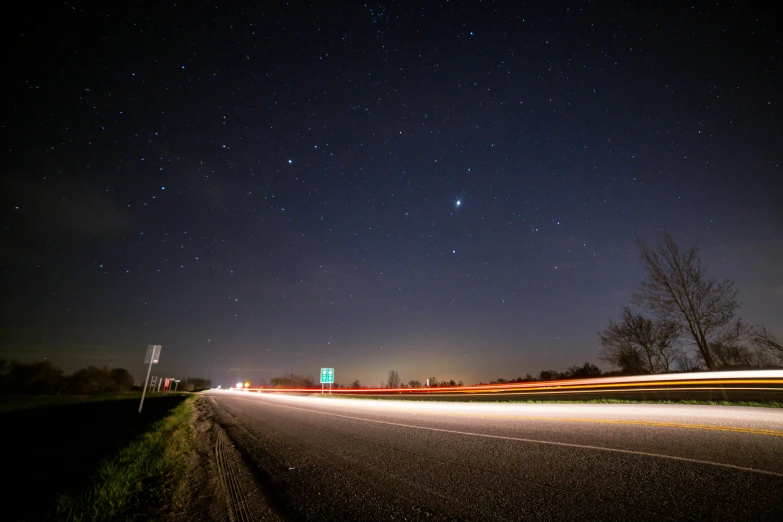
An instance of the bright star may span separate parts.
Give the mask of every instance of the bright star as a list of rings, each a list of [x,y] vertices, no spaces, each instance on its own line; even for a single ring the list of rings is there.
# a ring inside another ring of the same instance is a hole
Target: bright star
[[[456,202],[456,206],[458,207],[461,206],[461,199],[458,199]]]

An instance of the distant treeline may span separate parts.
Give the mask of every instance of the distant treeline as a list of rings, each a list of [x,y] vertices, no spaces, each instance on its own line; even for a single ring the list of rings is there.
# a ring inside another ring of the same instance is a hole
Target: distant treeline
[[[554,370],[542,370],[537,377],[528,374],[524,377],[519,377],[515,379],[506,379],[500,378],[489,383],[494,384],[546,381],[560,379],[597,377],[603,375],[617,375],[622,372],[614,372],[610,374],[605,374],[595,365],[588,362],[581,366],[573,366],[562,372]],[[410,380],[404,383],[396,370],[390,370],[386,381],[379,387],[386,388],[452,387],[464,386],[463,381],[451,379],[438,379],[432,376],[422,380]],[[280,388],[307,388],[318,387],[321,383],[316,383],[312,377],[290,373],[283,376],[270,379],[269,387]],[[358,379],[346,386],[335,382],[331,389],[355,389],[375,388],[379,386],[365,386]]]
[[[562,372],[555,370],[544,370],[539,373],[537,377],[528,374],[524,377],[519,377],[507,380],[502,378],[490,382],[490,384],[518,383],[525,382],[531,382],[548,381],[562,379],[569,379],[598,377],[604,374],[599,367],[588,362],[581,366],[573,366]],[[620,374],[622,372],[611,372],[612,375]]]
[[[320,382],[316,382],[314,378],[311,375],[307,376],[291,373],[270,379],[268,387],[277,388],[311,388],[320,387]],[[362,386],[357,379],[350,385],[346,386],[336,382],[331,385],[332,389],[351,389],[366,388],[366,386]]]
[[[76,371],[71,375],[65,375],[62,369],[55,366],[49,361],[42,361],[26,364],[11,360],[0,360],[0,394],[9,395],[44,394],[48,395],[63,394],[91,394],[130,391],[133,387],[134,379],[126,369],[89,366]]]
[[[182,385],[179,386],[178,390],[191,391],[196,391],[208,389],[212,387],[212,381],[208,379],[196,377],[188,377],[182,380]]]
[[[602,375],[600,368],[588,362],[581,366],[573,366],[562,372],[554,370],[547,370],[541,371],[537,377],[528,374],[524,377],[518,377],[515,379],[508,379],[500,378],[489,383],[490,384],[499,384],[528,382],[547,381],[559,379],[597,377]],[[417,380],[411,380],[406,383],[401,380],[398,373],[394,370],[390,370],[385,386],[388,388],[416,388],[429,386],[430,387],[457,387],[464,386],[463,381],[456,381],[452,379],[448,379],[440,380],[433,376],[429,377],[423,381]],[[348,388],[360,388],[364,387],[356,380]],[[488,384],[483,382],[478,384]]]
[[[316,382],[312,376],[304,376],[292,373],[289,373],[282,376],[270,379],[269,383],[269,387],[278,388],[315,388],[320,387],[320,382]],[[332,384],[331,389],[360,389],[384,387],[389,388],[396,388],[419,387],[423,386],[421,382],[417,380],[413,380],[406,384],[399,381],[399,377],[395,371],[390,381],[375,386],[370,386],[364,385],[357,379],[347,386],[336,382]],[[439,386],[463,386],[463,381],[446,380],[439,381],[434,377],[429,377],[430,387]]]
[[[315,382],[312,376],[304,376],[292,373],[270,379],[270,386],[276,388],[310,388],[315,386]],[[338,387],[333,385],[334,388]]]

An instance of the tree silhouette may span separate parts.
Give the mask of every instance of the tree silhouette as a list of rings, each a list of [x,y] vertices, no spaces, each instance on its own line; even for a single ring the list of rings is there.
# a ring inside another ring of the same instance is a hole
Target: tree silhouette
[[[387,384],[388,388],[399,388],[401,381],[398,372],[395,370],[390,370],[388,374]]]
[[[751,335],[751,343],[758,348],[765,351],[777,359],[781,365],[783,362],[783,339],[779,338],[769,331],[764,324],[762,324],[754,329]]]
[[[582,366],[573,366],[568,369],[563,376],[566,376],[570,378],[584,378],[597,377],[601,375],[601,370],[597,366],[587,362]]]
[[[671,364],[682,353],[678,341],[680,330],[678,324],[670,320],[652,320],[639,313],[634,313],[627,305],[622,312],[621,320],[617,323],[610,319],[607,328],[598,335],[602,348],[598,359],[620,368],[627,373],[660,373],[669,371]]]
[[[634,294],[632,302],[650,311],[660,320],[674,322],[691,338],[704,365],[711,370],[718,367],[711,345],[732,322],[736,311],[739,307],[733,282],[727,279],[720,281],[707,274],[707,267],[702,265],[697,244],[682,252],[670,233],[664,230],[658,234],[656,246],[649,246],[637,237],[640,249],[640,257],[646,274],[639,292]]]

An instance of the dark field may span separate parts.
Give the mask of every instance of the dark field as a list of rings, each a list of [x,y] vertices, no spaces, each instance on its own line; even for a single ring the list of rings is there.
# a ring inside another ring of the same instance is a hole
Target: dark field
[[[5,485],[2,489],[3,506],[0,518],[7,520],[40,520],[47,517],[58,495],[64,493],[77,493],[89,485],[92,472],[101,459],[112,455],[143,433],[150,424],[161,419],[173,408],[185,400],[185,395],[145,398],[144,411],[138,414],[138,400],[116,400],[31,408],[0,413],[0,443],[6,455],[3,464],[3,473]]]

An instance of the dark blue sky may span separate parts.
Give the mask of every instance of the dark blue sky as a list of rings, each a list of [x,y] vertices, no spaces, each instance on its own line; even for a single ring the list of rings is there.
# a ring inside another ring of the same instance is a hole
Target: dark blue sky
[[[158,374],[211,377],[215,383],[259,382],[288,371],[316,375],[321,366],[336,367],[337,382],[379,383],[393,367],[405,381],[430,376],[475,382],[597,361],[597,332],[618,313],[642,278],[634,235],[649,239],[664,226],[684,245],[698,240],[714,274],[736,280],[744,319],[783,331],[783,184],[781,180],[781,44],[770,9],[721,4],[698,8],[672,1],[667,10],[644,2],[598,6],[594,3],[442,2],[371,3],[317,8],[300,2],[272,2],[236,9],[219,2],[186,7],[68,2],[46,10],[31,6],[5,29],[13,41],[6,83],[11,92],[2,121],[5,136],[0,257],[3,294],[0,356],[28,360],[48,357],[69,371],[89,364],[124,366],[141,380],[145,345],[164,345]]]

